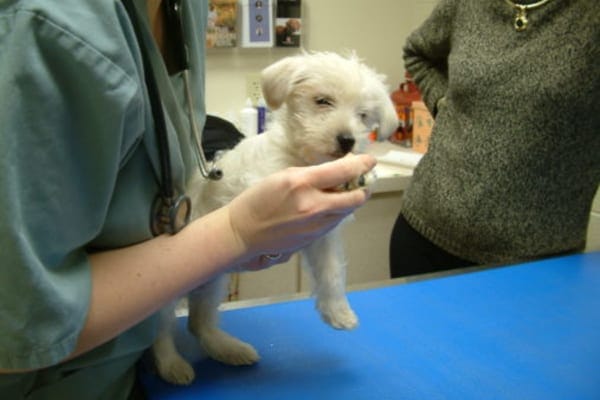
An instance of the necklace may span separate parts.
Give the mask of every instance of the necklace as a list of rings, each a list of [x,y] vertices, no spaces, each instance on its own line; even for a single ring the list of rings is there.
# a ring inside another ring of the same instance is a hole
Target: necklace
[[[514,27],[516,31],[524,31],[527,27],[529,22],[527,18],[527,11],[533,9],[537,8],[549,2],[551,0],[541,0],[537,2],[530,4],[521,4],[515,3],[510,0],[505,0],[507,4],[508,4],[515,10],[515,14]]]

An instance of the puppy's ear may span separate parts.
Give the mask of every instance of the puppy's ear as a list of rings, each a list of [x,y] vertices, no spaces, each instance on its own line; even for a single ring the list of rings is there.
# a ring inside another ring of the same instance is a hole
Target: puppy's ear
[[[386,76],[382,74],[378,74],[375,70],[369,68],[369,72],[368,76],[370,77],[368,85],[373,90],[372,94],[375,96],[377,104],[376,109],[378,120],[378,138],[381,140],[387,139],[390,135],[396,131],[400,123],[398,116],[386,83]]]
[[[384,90],[380,99],[380,103],[378,109],[379,118],[379,122],[378,135],[379,139],[387,139],[398,128],[399,122],[398,116],[395,109],[390,97],[385,90]]]
[[[293,86],[297,71],[301,65],[299,57],[287,57],[278,61],[264,69],[261,74],[261,83],[263,96],[269,108],[274,110],[279,108],[285,101]]]

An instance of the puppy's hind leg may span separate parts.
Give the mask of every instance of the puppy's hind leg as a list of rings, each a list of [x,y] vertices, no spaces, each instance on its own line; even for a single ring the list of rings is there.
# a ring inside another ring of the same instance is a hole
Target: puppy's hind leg
[[[174,341],[173,333],[176,328],[175,307],[176,303],[173,304],[161,310],[159,315],[160,323],[158,335],[152,347],[152,353],[154,358],[154,362],[158,373],[163,379],[171,383],[181,385],[188,385],[194,380],[195,376],[193,368],[177,351]]]
[[[346,279],[346,263],[339,226],[331,232],[302,250],[302,258],[305,266],[312,274],[317,307],[324,321],[336,329],[354,329],[358,324],[358,319],[348,302],[345,291]]]
[[[252,365],[260,359],[256,350],[250,345],[226,333],[219,328],[219,314],[218,307],[225,295],[228,276],[223,275],[191,292],[189,296],[189,313],[188,328],[198,339],[202,347],[209,357],[226,364],[233,365]]]

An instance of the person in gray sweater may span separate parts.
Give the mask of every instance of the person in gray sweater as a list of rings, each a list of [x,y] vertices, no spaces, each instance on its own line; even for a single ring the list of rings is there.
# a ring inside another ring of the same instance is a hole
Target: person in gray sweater
[[[404,49],[405,68],[411,73],[435,119],[429,150],[415,170],[411,183],[403,198],[402,208],[394,227],[390,242],[390,269],[392,277],[403,276],[474,265],[507,264],[560,254],[580,251],[584,248],[592,201],[600,181],[600,8],[597,0],[522,0],[518,5],[509,0],[441,0],[426,21],[408,37]]]

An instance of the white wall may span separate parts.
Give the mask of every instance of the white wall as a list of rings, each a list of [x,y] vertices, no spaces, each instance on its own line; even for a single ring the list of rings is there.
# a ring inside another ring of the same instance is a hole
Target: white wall
[[[303,0],[303,47],[308,50],[345,52],[354,49],[360,57],[379,72],[387,75],[391,92],[403,79],[402,46],[407,35],[427,17],[437,0]],[[209,49],[207,53],[206,69],[206,100],[208,113],[222,116],[232,119],[244,104],[246,97],[246,75],[259,73],[264,67],[280,58],[297,53],[298,49],[275,48],[269,49],[244,49],[239,47],[231,49]]]

